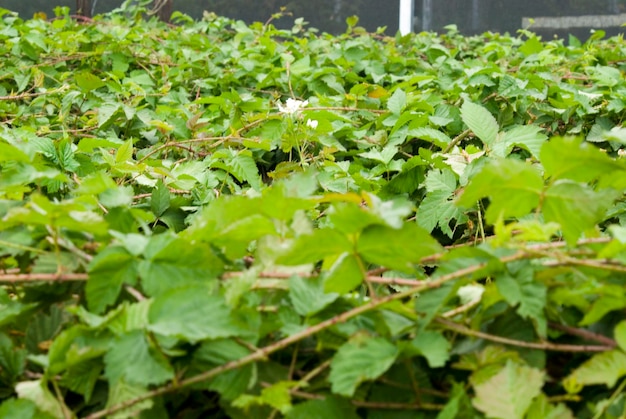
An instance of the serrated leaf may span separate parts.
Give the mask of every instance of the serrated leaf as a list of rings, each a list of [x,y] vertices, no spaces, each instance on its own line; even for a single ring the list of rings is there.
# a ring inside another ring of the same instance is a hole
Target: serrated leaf
[[[196,342],[206,339],[214,339],[238,335],[241,331],[232,318],[230,309],[222,297],[211,295],[206,287],[198,286],[192,286],[172,290],[156,298],[149,308],[149,330],[163,335],[175,337],[191,342]]]
[[[626,375],[626,353],[620,350],[612,350],[596,354],[586,361],[570,374],[565,380],[566,385],[582,386],[603,384],[610,388],[614,387],[617,382],[622,376]]]
[[[542,146],[547,141],[547,136],[542,133],[542,128],[534,125],[518,125],[504,132],[500,141],[494,145],[494,155],[505,157],[510,153],[514,146],[520,147],[528,151],[535,157],[539,157]],[[500,152],[496,152],[496,150],[503,150]]]
[[[0,405],[0,418],[14,419],[53,419],[55,417],[46,413],[42,413],[32,401],[25,399],[9,399],[4,401]]]
[[[97,255],[91,262],[88,269],[89,277],[86,287],[86,294],[88,306],[90,310],[96,313],[101,313],[109,305],[115,302],[119,294],[123,284],[135,285],[137,278],[137,262],[134,256],[129,253],[124,248],[115,246],[106,249]]]
[[[523,419],[534,398],[540,394],[544,381],[544,375],[540,370],[517,364],[509,360],[499,372],[483,383],[474,386],[476,395],[473,401],[473,406],[490,417],[505,419]]]
[[[152,192],[151,197],[150,203],[152,212],[156,217],[160,217],[170,206],[170,192],[169,190],[162,180],[159,180],[156,185]]]
[[[623,320],[617,324],[614,329],[614,338],[618,345],[622,350],[626,351],[626,320]]]
[[[441,148],[445,148],[451,141],[450,137],[444,133],[438,130],[432,128],[424,127],[417,128],[409,129],[407,134],[409,137],[413,137],[427,141],[431,142],[437,146]]]
[[[143,331],[136,330],[119,337],[113,344],[104,357],[105,365],[105,376],[112,382],[117,382],[121,380],[132,385],[145,386],[162,384],[174,378],[174,370],[162,353],[156,348],[151,346]]]
[[[124,163],[132,160],[133,152],[133,143],[132,138],[131,140],[125,141],[117,150],[115,157],[115,163]]]
[[[567,242],[571,244],[578,240],[583,232],[594,227],[596,223],[602,220],[607,209],[613,202],[617,195],[616,191],[608,190],[595,191],[586,185],[566,180],[556,182],[545,191],[542,210],[546,221],[559,223],[564,236]]]
[[[101,128],[110,124],[114,119],[117,113],[121,110],[121,105],[118,103],[114,103],[108,102],[101,105],[98,110],[98,114],[97,119],[98,123],[98,127]]]
[[[144,290],[151,296],[155,296],[176,288],[187,285],[212,282],[223,271],[223,263],[214,253],[209,246],[203,243],[191,243],[171,235],[162,234],[151,238],[144,252],[144,259],[139,263],[138,271]]]
[[[542,393],[537,397],[536,397],[527,412],[526,418],[559,419],[574,419],[572,412],[562,403],[555,405],[550,403],[546,395]]]
[[[80,89],[84,92],[88,92],[99,88],[105,86],[105,83],[92,73],[84,72],[78,72],[74,77],[77,84]]]
[[[276,262],[283,265],[291,266],[317,262],[327,257],[351,251],[353,246],[346,236],[333,229],[319,229],[310,234],[300,236],[289,251],[278,258]]]
[[[388,100],[387,105],[387,109],[389,109],[393,114],[398,115],[402,112],[406,105],[407,99],[407,95],[402,89],[398,88],[394,92]]]
[[[330,295],[334,293],[343,294],[353,290],[362,283],[364,276],[362,265],[362,261],[358,257],[353,254],[347,252],[340,255],[333,264],[328,272],[324,277],[324,291]]]
[[[545,285],[538,281],[534,280],[534,271],[529,268],[516,273],[514,276],[507,273],[503,273],[497,276],[495,283],[498,291],[513,308],[517,306],[517,313],[524,318],[529,318],[535,321],[540,336],[545,337],[547,330],[547,321],[545,317],[544,309],[547,303],[547,290]]]
[[[419,353],[425,357],[428,363],[431,368],[439,368],[444,366],[449,358],[450,354],[450,342],[440,333],[433,331],[425,330],[418,333],[416,337],[411,342],[412,346],[419,351]]]
[[[148,391],[145,387],[129,384],[121,380],[111,384],[109,387],[109,396],[107,400],[106,408],[110,408],[145,395]],[[151,408],[154,402],[151,398],[147,398],[137,403],[134,403],[130,406],[126,408],[109,415],[108,418],[113,419],[128,419],[135,418],[143,411]]]
[[[19,398],[29,400],[35,404],[39,410],[48,414],[57,419],[62,419],[65,417],[63,407],[50,391],[43,380],[36,380],[34,381],[24,381],[19,383],[15,386],[15,390],[19,397]]]
[[[257,166],[252,156],[241,154],[236,154],[229,163],[233,169],[233,173],[239,181],[246,181],[255,191],[260,191],[261,187],[261,180]]]
[[[357,250],[361,256],[369,262],[390,268],[408,272],[414,271],[414,265],[420,262],[423,257],[440,252],[442,249],[434,238],[425,230],[414,223],[405,223],[400,230],[381,225],[373,225],[364,229],[357,242]]]
[[[618,173],[623,173],[625,169],[623,162],[611,158],[596,147],[588,143],[583,143],[580,138],[572,137],[554,137],[543,145],[540,154],[541,161],[545,171],[545,176],[554,179],[569,179],[574,181],[587,182],[597,179],[603,176],[614,176]]]
[[[336,300],[340,295],[336,293],[325,293],[323,281],[321,277],[306,278],[298,276],[292,276],[289,280],[289,297],[297,313],[303,316],[308,316],[317,313]]]
[[[538,205],[543,187],[543,182],[537,170],[530,165],[516,160],[506,159],[494,159],[486,164],[478,174],[473,177],[458,201],[459,205],[470,207],[480,198],[489,197],[491,201],[486,212],[486,218],[492,224],[500,217],[520,217],[527,214]]]
[[[490,148],[493,147],[496,141],[499,129],[498,123],[491,113],[488,110],[481,106],[467,101],[465,101],[461,108],[461,117],[463,121],[476,136],[486,145]]]
[[[349,397],[353,396],[357,388],[362,382],[375,379],[388,370],[395,360],[398,354],[397,347],[381,337],[374,337],[359,336],[342,345],[335,354],[331,362],[329,379],[331,383],[333,393]]]

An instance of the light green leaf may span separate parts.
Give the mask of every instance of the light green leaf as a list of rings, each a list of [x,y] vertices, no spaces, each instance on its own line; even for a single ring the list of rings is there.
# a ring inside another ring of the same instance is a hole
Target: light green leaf
[[[409,137],[413,137],[421,139],[427,141],[431,142],[437,146],[441,148],[445,148],[451,141],[450,137],[449,137],[444,133],[438,130],[432,128],[424,127],[417,128],[409,129],[407,134]]]
[[[117,382],[121,380],[129,384],[141,386],[156,385],[162,384],[174,378],[174,370],[160,351],[149,343],[143,331],[137,330],[126,334],[117,339],[104,357],[105,365],[105,376],[112,382]]]
[[[490,148],[492,148],[496,141],[499,129],[498,123],[491,113],[488,110],[481,106],[467,101],[465,101],[461,108],[461,116],[463,121],[476,136],[486,145]]]
[[[555,405],[550,403],[546,395],[542,393],[537,397],[536,397],[527,412],[526,418],[529,419],[533,418],[550,419],[574,419],[572,412],[562,403]]]
[[[295,275],[289,279],[289,297],[297,313],[303,316],[311,315],[320,311],[333,302],[338,298],[339,294],[335,293],[325,293],[323,281],[321,277],[317,277],[307,278]]]
[[[494,224],[499,217],[520,217],[527,214],[538,205],[543,186],[543,181],[535,168],[528,164],[513,159],[494,159],[486,164],[482,170],[475,176],[471,180],[458,201],[459,205],[470,207],[480,198],[489,197],[491,201],[486,213],[487,220]]]
[[[290,266],[299,265],[317,262],[327,257],[351,251],[353,246],[344,234],[332,229],[317,229],[311,234],[301,236],[297,238],[293,246],[288,252],[277,259],[277,263]]]
[[[32,401],[25,399],[10,399],[3,401],[0,405],[0,418],[14,419],[52,419],[55,417],[46,413],[42,413]]]
[[[134,256],[129,253],[122,247],[115,246],[106,249],[94,257],[90,264],[88,269],[89,277],[86,287],[86,296],[89,309],[96,313],[101,313],[109,305],[115,302],[119,294],[123,284],[134,285],[137,280],[137,262]]]
[[[86,92],[97,89],[104,86],[106,84],[95,75],[91,73],[87,72],[78,72],[74,77],[77,84],[81,91]]]
[[[517,313],[524,318],[529,318],[536,322],[538,331],[541,336],[545,337],[547,330],[547,321],[545,317],[544,309],[547,303],[547,290],[544,284],[534,279],[534,271],[530,268],[521,270],[514,275],[503,273],[497,276],[496,281],[496,286],[499,292],[512,307],[517,307]]]
[[[366,380],[374,380],[384,373],[394,362],[398,353],[397,347],[381,337],[372,337],[359,335],[340,347],[335,354],[331,362],[329,379],[331,383],[333,393],[349,397],[353,396],[358,386]]]
[[[160,217],[170,206],[170,194],[169,190],[162,180],[159,180],[156,185],[151,195],[151,200],[150,202],[152,211],[156,217]]]
[[[486,381],[474,386],[476,395],[473,401],[473,406],[490,417],[504,419],[523,419],[534,398],[538,396],[544,383],[544,373],[537,369],[517,364],[509,360],[499,372]]]
[[[206,287],[198,286],[191,286],[172,290],[156,298],[150,307],[149,316],[149,330],[167,336],[171,336],[191,342],[195,342],[207,339],[214,339],[238,335],[241,331],[232,318],[230,309],[222,297],[211,295]]]
[[[255,191],[260,191],[261,187],[261,180],[256,163],[252,156],[239,153],[232,158],[230,164],[233,169],[233,174],[240,181],[246,181]]]
[[[366,228],[359,237],[357,244],[357,250],[362,257],[368,261],[376,264],[401,271],[412,272],[415,264],[419,263],[423,257],[443,251],[437,241],[425,230],[414,223],[406,223],[402,228],[396,229],[381,225],[373,225]]]
[[[547,141],[547,136],[542,133],[542,128],[534,125],[518,125],[504,132],[501,139],[494,147],[494,155],[505,157],[510,153],[514,146],[520,147],[530,152],[535,157],[539,157],[540,152],[543,145]],[[497,153],[496,150],[502,150]]]
[[[15,387],[15,391],[20,399],[25,399],[29,400],[35,404],[39,410],[48,414],[57,419],[61,419],[65,418],[63,407],[50,391],[43,380],[36,380],[34,381],[25,381],[18,383]]]
[[[117,114],[121,109],[121,104],[113,102],[114,103],[108,102],[102,104],[98,110],[98,118],[97,116],[98,123],[98,127],[101,128],[105,126],[110,124],[114,119]]]
[[[617,382],[622,376],[626,375],[626,353],[620,350],[613,350],[600,353],[594,355],[575,370],[565,379],[564,384],[567,387],[574,387],[603,384],[610,388],[614,387]]]
[[[560,180],[550,186],[545,193],[542,210],[546,221],[559,223],[564,236],[568,243],[572,244],[579,239],[583,232],[594,227],[596,223],[602,220],[605,214],[606,210],[617,196],[615,191],[608,190],[594,191],[589,186],[567,180]]]
[[[623,320],[615,326],[614,331],[614,338],[618,345],[622,350],[626,351],[626,320]]]
[[[167,234],[162,234],[158,236],[152,236],[144,252],[145,260],[140,262],[138,271],[141,278],[141,284],[148,295],[155,296],[176,288],[187,285],[201,283],[210,284],[222,272],[223,263],[214,253],[208,245],[196,242],[192,243]]]
[[[106,408],[110,408],[145,395],[148,390],[142,386],[132,385],[121,380],[110,384],[109,389],[109,396],[107,400]],[[146,398],[140,402],[134,403],[129,407],[108,415],[108,418],[113,419],[127,419],[136,418],[142,411],[152,408],[154,401],[150,398]]]
[[[621,174],[622,177],[626,167],[623,162],[612,158],[591,144],[582,142],[581,138],[573,137],[554,137],[543,145],[540,154],[540,158],[545,171],[545,176],[554,179],[569,179],[582,182],[588,182],[604,176],[615,176]]]
[[[411,341],[411,345],[417,349],[421,355],[425,357],[428,363],[431,368],[439,368],[444,366],[449,358],[450,354],[449,353],[451,345],[449,341],[439,332],[425,330],[418,333],[416,337]]]
[[[407,95],[402,89],[398,88],[394,92],[388,100],[387,107],[393,114],[398,115],[402,112],[406,105],[407,99]]]
[[[333,295],[334,293],[343,294],[353,290],[362,283],[364,274],[363,273],[362,262],[358,257],[353,254],[345,252],[338,257],[328,272],[323,278],[324,284],[324,292],[329,293],[328,295]]]

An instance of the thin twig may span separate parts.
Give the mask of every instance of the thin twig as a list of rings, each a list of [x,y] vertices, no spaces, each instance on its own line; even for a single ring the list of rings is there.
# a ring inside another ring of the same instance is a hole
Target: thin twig
[[[0,282],[13,283],[24,282],[47,281],[65,282],[66,281],[85,281],[89,278],[87,274],[78,273],[70,273],[66,274],[60,273],[33,273],[31,274],[0,274]]]
[[[576,328],[569,326],[553,322],[549,322],[548,324],[550,328],[555,329],[566,332],[571,335],[577,336],[587,340],[594,341],[613,347],[616,347],[617,345],[616,341],[606,336],[595,333],[585,329]]]
[[[268,359],[269,355],[326,329],[393,301],[409,297],[417,293],[431,289],[437,288],[450,281],[464,277],[485,268],[488,264],[480,263],[437,278],[423,284],[395,294],[390,295],[374,300],[345,312],[267,346],[237,360],[229,362],[220,366],[183,380],[176,384],[171,383],[155,389],[135,398],[99,411],[85,417],[85,419],[95,419],[102,418],[146,400],[198,383],[208,380],[224,372],[240,368],[251,363]],[[501,263],[509,263],[514,261],[532,257],[525,252],[520,251],[513,255],[500,258]]]
[[[478,331],[469,328],[454,322],[438,317],[434,321],[449,329],[464,335],[483,339],[512,346],[551,351],[564,352],[604,352],[613,349],[613,346],[590,345],[581,345],[559,344],[548,342],[529,342],[506,338]]]

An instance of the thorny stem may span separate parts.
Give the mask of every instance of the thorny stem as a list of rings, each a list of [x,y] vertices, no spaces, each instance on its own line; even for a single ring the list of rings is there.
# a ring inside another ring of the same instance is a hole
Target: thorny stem
[[[446,328],[467,336],[479,338],[512,346],[543,350],[562,352],[604,352],[613,349],[613,346],[593,345],[581,345],[559,344],[548,342],[529,342],[506,338],[490,334],[474,330],[467,327],[441,317],[438,317],[433,320]]]
[[[337,324],[342,323],[352,318],[393,301],[409,297],[417,293],[430,289],[438,288],[443,284],[479,271],[485,267],[486,263],[480,263],[437,278],[404,291],[379,298],[352,309],[267,346],[238,360],[232,361],[197,375],[181,381],[176,386],[169,384],[155,389],[135,398],[92,414],[83,419],[95,419],[102,418],[146,400],[198,383],[208,380],[224,372],[239,368],[254,362],[266,360],[269,355]],[[501,263],[507,263],[523,259],[528,257],[528,253],[520,251],[510,256],[500,258]]]

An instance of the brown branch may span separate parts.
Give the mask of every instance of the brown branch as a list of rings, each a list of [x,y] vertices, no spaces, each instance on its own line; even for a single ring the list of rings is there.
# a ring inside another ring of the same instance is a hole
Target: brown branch
[[[62,274],[64,273],[35,273],[31,274],[0,274],[0,282],[14,283],[23,282],[48,281],[64,282],[71,281],[86,281],[88,278],[88,274],[74,273]]]
[[[595,333],[585,329],[576,328],[569,326],[553,322],[549,322],[548,324],[550,328],[559,330],[567,333],[571,335],[577,336],[590,341],[595,341],[611,347],[616,347],[617,345],[615,340],[603,335]]]
[[[442,410],[445,405],[430,403],[408,403],[386,402],[371,402],[367,401],[351,400],[350,403],[356,407],[360,407],[374,409],[403,410]],[[310,400],[322,400],[326,398],[326,396],[300,391],[294,391],[290,393],[299,398]]]
[[[178,382],[177,384],[171,383],[159,388],[155,389],[135,398],[94,413],[85,417],[84,419],[96,419],[105,417],[148,399],[172,392],[188,386],[208,380],[224,372],[239,368],[254,362],[266,360],[270,354],[287,347],[292,344],[314,335],[321,331],[348,320],[392,301],[402,299],[427,290],[437,288],[446,283],[466,276],[481,270],[486,267],[487,263],[480,263],[437,278],[420,285],[401,292],[383,297],[376,300],[371,300],[367,303],[357,307],[317,324],[258,350],[246,356]],[[527,253],[521,251],[509,256],[500,258],[502,264],[533,257]]]
[[[490,341],[504,344],[512,346],[551,351],[564,352],[605,352],[614,348],[610,346],[557,344],[549,342],[529,342],[506,338],[478,331],[471,329],[467,327],[440,317],[438,317],[433,320],[446,328],[467,336],[479,338]]]

